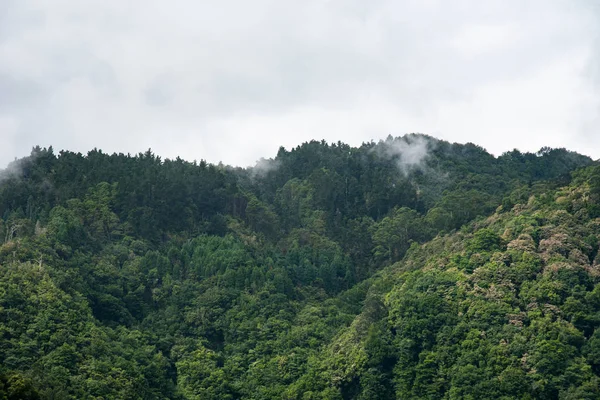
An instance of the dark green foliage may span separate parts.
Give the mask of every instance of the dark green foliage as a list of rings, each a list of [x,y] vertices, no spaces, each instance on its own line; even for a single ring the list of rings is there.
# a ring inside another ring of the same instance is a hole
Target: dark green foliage
[[[162,160],[150,151],[133,156],[92,150],[87,155],[38,147],[0,173],[0,399],[370,399],[597,398],[600,391],[600,303],[598,218],[600,214],[600,170],[586,157],[560,149],[543,149],[537,154],[510,152],[496,158],[474,144],[449,144],[420,134],[352,147],[342,143],[309,142],[289,151],[281,148],[275,159],[246,170],[180,160]]]

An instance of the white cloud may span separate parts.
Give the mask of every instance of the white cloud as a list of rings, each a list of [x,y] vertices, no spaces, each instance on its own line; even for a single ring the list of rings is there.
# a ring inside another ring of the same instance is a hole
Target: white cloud
[[[497,153],[516,147],[532,151],[544,145],[565,146],[600,158],[600,144],[594,128],[599,121],[600,99],[597,82],[597,8],[585,0],[477,1],[309,0],[304,2],[227,0],[217,4],[187,0],[149,1],[4,0],[0,10],[0,119],[11,122],[10,129],[0,125],[0,137],[5,145],[0,154],[0,165],[27,153],[36,144],[83,151],[98,147],[110,152],[139,152],[151,147],[160,155],[252,166],[260,157],[273,157],[281,144],[289,148],[311,139],[341,140],[354,144],[409,132],[430,133],[455,142],[473,141]]]
[[[488,54],[504,50],[513,46],[519,41],[519,37],[522,32],[519,32],[519,27],[514,24],[510,23],[505,25],[468,25],[462,28],[458,34],[451,38],[451,45],[459,52],[468,57],[474,57],[479,56],[484,53]]]
[[[599,142],[595,139],[596,149],[575,139],[575,136],[580,129],[578,125],[578,112],[585,106],[590,94],[584,87],[585,81],[580,73],[588,56],[583,52],[573,51],[560,60],[546,66],[528,76],[509,81],[492,82],[478,87],[468,101],[460,103],[449,103],[442,107],[437,120],[437,129],[447,137],[461,137],[465,140],[482,145],[497,154],[515,148],[534,152],[543,146],[572,148],[586,153],[595,152],[596,157],[600,156]]]

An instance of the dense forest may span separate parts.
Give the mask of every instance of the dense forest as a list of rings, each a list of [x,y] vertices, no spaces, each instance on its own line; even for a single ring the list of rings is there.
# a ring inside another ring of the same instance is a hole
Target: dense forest
[[[38,147],[0,172],[0,399],[457,399],[598,399],[600,390],[600,165],[587,157],[562,149],[543,148],[537,153],[508,152],[496,157],[474,144],[453,144],[423,135],[413,134],[352,147],[344,143],[308,142],[247,168],[160,158],[149,150],[139,154],[108,154],[96,149],[84,154]]]

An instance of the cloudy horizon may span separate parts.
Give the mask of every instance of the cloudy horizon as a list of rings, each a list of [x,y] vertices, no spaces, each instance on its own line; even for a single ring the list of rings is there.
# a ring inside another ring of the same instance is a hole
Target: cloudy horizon
[[[515,1],[407,1],[309,0],[300,4],[268,0],[226,0],[216,5],[188,0],[148,1],[3,0],[0,11],[0,169],[16,157],[27,156],[34,145],[85,152],[95,147],[107,152],[138,153],[150,148],[163,158],[181,158],[244,166],[253,165],[258,159],[274,157],[280,146],[291,148],[311,139],[354,144],[417,132],[452,142],[474,142],[496,155],[508,150],[537,151],[543,146],[564,147],[600,159],[600,137],[596,127],[600,121],[599,7],[589,0]]]

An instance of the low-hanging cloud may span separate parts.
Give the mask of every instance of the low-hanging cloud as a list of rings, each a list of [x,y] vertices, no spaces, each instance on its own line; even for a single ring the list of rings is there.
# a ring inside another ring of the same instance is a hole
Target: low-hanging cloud
[[[250,169],[250,173],[253,178],[261,178],[266,176],[270,173],[277,170],[281,166],[281,161],[276,159],[269,159],[261,158],[256,162],[255,166]]]
[[[406,135],[393,139],[388,137],[388,140],[379,142],[373,149],[378,155],[378,156],[394,160],[399,170],[403,175],[407,176],[410,172],[418,169],[423,170],[427,169],[426,163],[435,144],[436,143],[424,135]]]
[[[0,183],[1,183],[8,179],[22,179],[23,175],[23,171],[25,170],[27,164],[29,164],[36,159],[39,154],[38,152],[32,151],[29,156],[14,160],[8,163],[9,164],[0,169]]]

